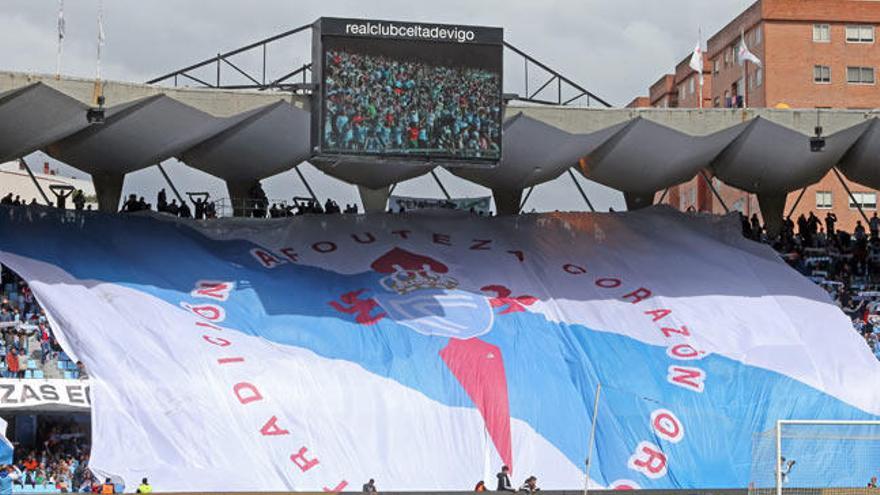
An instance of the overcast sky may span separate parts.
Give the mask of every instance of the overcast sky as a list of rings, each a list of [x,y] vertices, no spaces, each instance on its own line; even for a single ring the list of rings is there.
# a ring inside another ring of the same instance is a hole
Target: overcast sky
[[[515,0],[247,0],[104,0],[106,44],[102,53],[104,79],[141,82],[211,56],[312,21],[321,16],[353,17],[498,26],[504,28],[506,40],[617,106],[623,106],[635,96],[646,94],[648,86],[692,51],[701,27],[706,39],[751,3],[746,0]],[[0,0],[0,69],[52,74],[56,59],[57,0]],[[96,17],[98,0],[65,0],[66,35],[62,73],[94,78],[96,62]],[[585,209],[570,178],[566,176],[536,188],[526,209]],[[310,61],[309,38],[306,34],[269,50],[270,78]],[[167,170],[181,190],[210,190],[215,197],[227,196],[221,181],[170,160]],[[342,203],[355,201],[357,190],[309,168],[305,174],[320,197],[332,196]],[[156,166],[131,175],[126,180],[125,190],[151,196],[164,184]],[[285,198],[306,193],[291,172],[263,181],[270,198]],[[419,178],[400,185],[395,193],[439,197],[442,193],[430,178]],[[592,201],[601,209],[623,205],[619,194],[583,180]],[[441,179],[453,195],[468,196],[488,195],[488,191],[441,171]],[[522,62],[508,55],[506,59],[505,91],[522,93]],[[236,62],[257,69],[256,60],[242,59]],[[532,89],[544,82],[533,70]],[[33,157],[34,162],[44,160],[42,155]]]

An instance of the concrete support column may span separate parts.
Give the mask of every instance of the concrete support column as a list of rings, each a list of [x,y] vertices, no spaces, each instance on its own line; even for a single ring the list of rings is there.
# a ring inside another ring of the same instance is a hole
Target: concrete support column
[[[759,193],[757,196],[762,217],[765,225],[765,229],[769,238],[774,239],[780,235],[783,225],[787,195],[786,193],[776,194],[763,194]]]
[[[492,192],[496,208],[497,215],[514,215],[519,214],[523,191],[522,189],[510,190],[492,189]]]
[[[119,209],[124,179],[124,174],[118,173],[100,173],[91,175],[97,198],[99,211],[110,213],[116,213]],[[51,198],[54,202],[54,197]]]
[[[246,206],[250,198],[250,190],[260,181],[254,181],[245,180],[241,181],[226,181],[226,186],[233,209],[233,216],[238,217],[248,216],[251,210]]]
[[[640,193],[624,192],[624,197],[628,212],[652,206],[656,195],[656,190],[655,192],[645,193]]]
[[[362,203],[365,212],[373,213],[374,212],[382,212],[386,211],[387,204],[390,193],[390,186],[386,186],[378,189],[372,189],[362,186],[358,186],[358,190]]]

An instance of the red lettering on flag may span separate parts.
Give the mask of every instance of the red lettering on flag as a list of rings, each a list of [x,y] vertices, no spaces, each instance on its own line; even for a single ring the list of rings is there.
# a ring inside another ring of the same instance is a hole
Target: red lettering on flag
[[[286,247],[279,250],[281,254],[282,254],[292,262],[298,262],[298,254],[290,247]]]
[[[219,322],[225,320],[225,310],[221,307],[213,304],[193,305],[183,302],[179,303],[183,308],[188,310],[196,315],[213,322]]]
[[[369,244],[375,242],[376,240],[375,236],[371,233],[365,231],[366,239],[361,239],[358,234],[351,234],[351,236],[355,242],[362,244]]]
[[[348,484],[347,481],[343,480],[335,487],[333,488],[323,487],[323,491],[327,493],[337,494],[341,492],[346,488]]]
[[[629,293],[622,296],[623,299],[632,299],[631,303],[636,304],[652,296],[652,292],[648,289],[642,287],[634,291]]]
[[[629,468],[639,472],[651,479],[656,479],[661,478],[666,475],[667,469],[667,458],[660,448],[652,443],[643,441],[639,443],[633,455],[630,457],[628,462]]]
[[[288,430],[278,427],[277,422],[278,418],[274,415],[261,427],[260,432],[263,436],[274,436],[287,435],[290,433]]]
[[[207,335],[202,335],[203,339],[209,343],[221,347],[227,347],[231,345],[231,341],[224,338],[218,337],[214,337]]]
[[[434,243],[449,246],[451,247],[450,236],[446,234],[442,234],[434,233],[432,237]]]
[[[684,430],[681,422],[674,413],[665,409],[659,409],[652,412],[651,417],[651,424],[656,434],[661,438],[672,443],[678,443],[684,436]]]
[[[228,298],[230,293],[234,288],[234,282],[204,281],[199,281],[196,285],[196,289],[191,292],[191,297],[201,297],[213,299],[219,301],[226,301]]]
[[[219,358],[217,361],[219,365],[244,362],[246,360],[242,357],[233,357],[231,358]]]
[[[679,366],[669,366],[668,370],[667,381],[675,385],[701,393],[703,392],[705,386],[704,382],[706,375],[702,369],[698,368]]]
[[[241,404],[246,404],[257,401],[262,400],[262,396],[258,389],[253,384],[246,382],[239,382],[233,386],[234,393]]]
[[[330,241],[321,241],[313,244],[312,249],[319,253],[326,254],[335,251],[337,248],[336,244]]]
[[[520,250],[510,250],[506,251],[508,254],[512,254],[516,257],[518,261],[522,263],[524,260],[524,252]]]
[[[600,278],[595,281],[595,285],[601,288],[616,288],[622,286],[622,280],[615,278]]]
[[[487,240],[473,239],[472,244],[469,249],[472,250],[490,250],[491,248],[487,246],[493,241]]]
[[[651,321],[656,322],[662,319],[671,314],[671,310],[665,309],[658,309],[654,310],[645,311],[644,314],[653,316]]]
[[[251,255],[265,268],[273,268],[278,265],[283,264],[284,262],[268,251],[260,248],[255,248],[250,250]]]
[[[309,459],[305,457],[305,455],[308,449],[305,447],[301,447],[299,452],[290,456],[291,461],[300,468],[301,472],[305,472],[319,464],[319,460],[317,458],[313,459]]]
[[[576,265],[568,263],[563,266],[563,270],[568,273],[574,275],[579,275],[584,274],[587,272],[586,268]]]
[[[698,350],[689,344],[677,344],[667,348],[667,355],[673,359],[684,360],[698,360],[704,358],[707,352]]]
[[[690,332],[686,326],[682,325],[681,328],[669,327],[663,327],[660,329],[666,338],[671,338],[673,334],[681,335],[685,337],[689,337],[691,335]]]

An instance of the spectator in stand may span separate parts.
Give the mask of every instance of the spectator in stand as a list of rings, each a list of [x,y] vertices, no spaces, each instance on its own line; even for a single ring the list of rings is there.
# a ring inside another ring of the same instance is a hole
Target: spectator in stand
[[[87,379],[89,377],[86,369],[82,361],[77,361],[76,365],[79,378],[81,380]]]
[[[867,485],[867,488],[878,488],[878,484],[877,477],[875,476],[871,478]]]
[[[139,486],[136,491],[136,493],[145,494],[151,493],[153,492],[153,488],[152,487],[149,483],[147,478],[142,478],[142,482]]]
[[[72,201],[77,211],[81,211],[84,209],[86,200],[84,192],[80,189],[77,189],[73,194]]]
[[[535,476],[530,476],[525,480],[524,484],[520,487],[519,491],[530,494],[533,494],[541,490],[537,485],[537,480]]]
[[[18,354],[15,346],[9,346],[6,358],[7,370],[7,376],[11,378],[17,378],[21,377],[20,372]]]
[[[157,195],[157,212],[166,212],[168,207],[166,193],[164,188],[162,188]]]
[[[487,490],[485,484],[483,480],[481,480],[475,485],[474,490],[476,492],[484,492]]]
[[[498,481],[496,491],[502,491],[513,492],[515,491],[510,480],[509,473],[509,466],[503,465],[501,471],[497,475],[497,479]]]
[[[110,495],[116,493],[115,485],[109,477],[105,479],[105,482],[101,486],[101,495]]]
[[[363,485],[362,490],[363,493],[372,494],[370,495],[375,495],[378,493],[375,484],[374,479],[370,479],[367,483]]]

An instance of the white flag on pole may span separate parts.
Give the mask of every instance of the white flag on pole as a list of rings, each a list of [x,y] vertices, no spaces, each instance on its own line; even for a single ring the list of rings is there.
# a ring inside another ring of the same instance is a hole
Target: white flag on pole
[[[699,42],[695,47],[691,58],[689,63],[689,67],[698,73],[700,78],[700,84],[704,83],[703,82],[703,53]]]
[[[750,51],[746,45],[744,35],[741,37],[741,41],[738,52],[738,60],[740,65],[744,64],[745,61],[749,61],[759,66],[763,65],[762,64],[761,60],[755,55]]]
[[[58,34],[58,38],[59,42],[64,39],[65,35],[65,22],[63,8],[63,0],[59,0],[59,6],[57,26]]]

